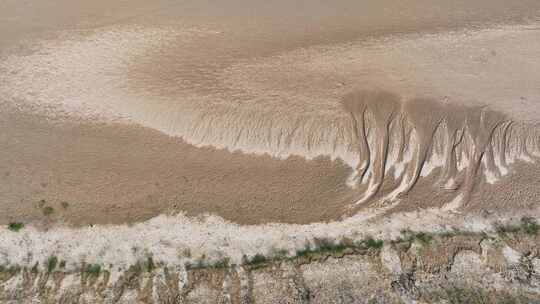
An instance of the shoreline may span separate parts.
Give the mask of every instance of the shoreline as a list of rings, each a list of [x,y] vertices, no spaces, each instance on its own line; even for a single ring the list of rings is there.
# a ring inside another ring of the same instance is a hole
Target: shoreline
[[[289,256],[276,248],[272,257],[257,254],[243,259],[241,264],[232,264],[224,257],[209,264],[187,264],[163,263],[150,255],[125,268],[112,264],[95,264],[84,262],[76,269],[66,269],[66,262],[53,255],[41,263],[26,267],[3,266],[0,270],[0,299],[7,301],[19,301],[27,299],[74,301],[81,299],[92,299],[93,303],[132,303],[136,298],[138,303],[160,303],[171,297],[183,303],[196,303],[201,300],[216,300],[227,297],[233,303],[264,303],[285,298],[325,303],[327,297],[345,296],[356,293],[363,293],[380,301],[394,299],[397,303],[402,301],[421,300],[429,302],[444,299],[466,299],[478,301],[491,299],[490,304],[504,296],[505,302],[536,299],[540,291],[540,274],[538,250],[539,226],[533,219],[522,218],[518,225],[499,226],[492,233],[457,231],[434,233],[402,232],[402,237],[390,242],[370,239],[357,243],[350,241],[338,243],[323,239],[315,240],[314,247],[309,246],[296,252],[296,256]],[[346,286],[358,284],[359,279],[361,285],[349,291]],[[286,282],[292,282],[291,290]]]

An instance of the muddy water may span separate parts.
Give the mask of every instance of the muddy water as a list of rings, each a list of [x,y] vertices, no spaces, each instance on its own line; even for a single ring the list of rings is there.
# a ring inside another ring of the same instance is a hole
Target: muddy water
[[[0,4],[0,19],[4,25],[0,31],[0,88],[3,124],[1,169],[4,173],[1,197],[6,206],[2,221],[44,218],[36,204],[42,199],[60,211],[52,218],[77,223],[136,222],[164,212],[186,211],[190,214],[215,213],[243,224],[279,221],[299,223],[336,219],[354,202],[359,202],[366,185],[354,184],[351,173],[374,146],[374,166],[370,169],[374,194],[382,187],[387,170],[406,170],[405,193],[415,184],[431,151],[432,140],[420,133],[433,133],[448,115],[426,127],[411,115],[404,130],[420,131],[418,150],[412,145],[408,167],[402,162],[386,163],[396,145],[390,127],[406,106],[401,101],[428,96],[431,104],[445,101],[453,104],[486,105],[506,114],[509,120],[534,124],[540,116],[538,82],[540,39],[536,23],[540,15],[539,1],[397,1],[341,1],[329,4],[318,1],[233,1],[214,3],[206,1],[157,2],[127,1],[94,1],[82,4],[68,1],[26,2],[8,0]],[[509,147],[510,160],[529,159],[538,143],[534,136],[514,130],[514,137],[484,135],[482,130],[468,132],[470,147],[463,145],[445,154],[451,167],[444,180],[456,188],[458,166],[472,159],[474,172],[459,168],[463,178],[473,179],[487,150],[485,171],[494,171],[497,179],[507,166],[489,163],[495,157],[506,163],[506,151],[489,158],[491,150],[469,148],[486,140],[499,151]],[[340,101],[350,91],[374,88],[388,90],[400,98],[393,112],[383,111],[372,121],[368,113],[365,141],[368,149],[359,150],[359,137]],[[479,118],[468,124],[459,116],[457,131],[469,125],[484,125]],[[254,153],[259,156],[213,150],[207,146]],[[437,144],[444,146],[451,137],[438,135]],[[71,206],[62,211],[61,202],[66,200]]]

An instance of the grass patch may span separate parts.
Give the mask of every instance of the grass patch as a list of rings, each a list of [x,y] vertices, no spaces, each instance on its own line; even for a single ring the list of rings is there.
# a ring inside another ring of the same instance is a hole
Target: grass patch
[[[436,237],[447,238],[458,236],[466,236],[481,235],[488,236],[487,232],[478,232],[454,230],[448,231],[428,233],[429,232],[417,232],[406,229],[401,231],[401,237],[395,240],[396,243],[403,242],[411,242],[418,241],[423,244],[426,245],[430,244]],[[540,233],[540,226],[537,221],[537,220],[531,217],[522,217],[518,224],[498,225],[495,226],[495,230],[497,234],[503,237],[509,234],[522,233],[535,236]]]
[[[35,274],[37,274],[39,271],[39,265],[37,261],[31,269],[31,272]]]
[[[271,252],[271,256],[273,260],[282,260],[287,258],[289,254],[289,251],[284,249],[277,249],[273,248]]]
[[[58,258],[55,256],[50,256],[46,263],[47,270],[49,273],[53,271],[57,266],[58,262]]]
[[[368,249],[373,249],[378,250],[382,248],[384,244],[384,241],[382,240],[370,238],[360,242],[360,246],[366,247]]]
[[[310,243],[306,243],[305,247],[296,251],[296,257],[304,257],[319,254],[341,254],[348,250],[358,250],[356,249],[365,250],[380,250],[384,244],[383,240],[374,239],[370,237],[364,240],[356,242],[356,243],[348,239],[344,239],[338,242],[335,242],[328,239],[315,239],[313,247]]]
[[[84,270],[87,275],[92,276],[96,276],[96,277],[100,275],[101,271],[101,265],[97,264],[90,264],[86,266],[85,270]]]
[[[336,253],[340,253],[349,247],[342,241],[338,242],[335,242],[329,239],[324,238],[320,239],[316,238],[314,240],[315,246],[318,252]]]
[[[410,242],[419,241],[421,244],[428,245],[433,241],[434,235],[433,233],[421,232],[415,232],[411,230],[407,229],[401,231],[401,235],[403,235],[396,241],[399,242],[403,242],[401,241]],[[453,232],[449,232],[446,236],[447,237],[455,236],[456,232],[454,230]]]
[[[447,230],[449,231],[445,231],[434,233],[434,235],[436,235],[442,238],[449,238],[454,237],[460,235],[471,235],[475,233],[467,231],[451,230]]]
[[[197,260],[196,267],[197,268],[204,268],[207,264],[206,260],[206,256],[204,254]]]
[[[255,254],[254,256],[249,259],[248,260],[248,264],[253,265],[265,263],[269,260],[263,255],[261,254]]]
[[[143,265],[144,270],[146,270],[148,272],[152,272],[156,267],[155,263],[154,262],[152,257],[150,255],[146,260],[145,262],[144,260],[142,267]]]
[[[229,257],[225,257],[220,259],[213,262],[211,262],[207,261],[206,257],[207,256],[203,255],[196,261],[195,265],[189,262],[186,262],[185,265],[186,269],[196,269],[213,268],[218,269],[223,268],[227,268],[231,266]],[[246,258],[245,255],[244,258]]]
[[[137,274],[139,274],[143,272],[143,266],[142,268],[141,263],[138,262],[132,265],[128,268],[128,271]]]
[[[3,273],[9,273],[7,274],[13,275],[17,274],[21,269],[21,267],[17,265],[8,266],[0,265],[0,274]]]
[[[24,224],[20,222],[13,222],[8,224],[8,228],[10,231],[17,232],[24,228]]]
[[[142,260],[137,262],[129,267],[128,271],[139,274],[145,272],[152,272],[157,267],[156,264],[151,256],[148,256],[146,260]],[[186,267],[188,267],[187,265],[186,263]]]
[[[540,227],[535,219],[531,217],[523,217],[521,220],[521,227],[523,231],[527,234],[532,235],[537,235],[540,229]]]
[[[521,230],[519,225],[498,225],[495,227],[495,231],[500,235],[503,236],[510,233],[516,233],[520,231]]]
[[[314,252],[314,249],[312,248],[310,243],[309,242],[304,246],[305,247],[296,251],[296,257],[305,257],[309,255],[310,253]]]
[[[540,226],[534,218],[530,217],[523,217],[518,224],[510,225],[500,225],[495,227],[496,232],[501,236],[505,236],[508,234],[522,232],[529,235],[537,235],[540,231]]]
[[[200,258],[199,258],[195,264],[189,263],[191,262],[186,262],[185,265],[186,269],[190,270],[191,269],[201,269],[212,268],[216,269],[229,268],[232,264],[230,263],[230,259],[229,257],[225,257],[220,259],[213,262],[211,262],[207,261],[205,256],[204,255]]]
[[[433,240],[433,236],[430,234],[424,232],[420,232],[415,235],[415,238],[421,242],[421,243],[425,244],[429,244]]]
[[[202,256],[198,258],[195,264],[194,264],[190,262],[186,262],[185,265],[186,269],[198,269],[210,267],[206,260],[206,255],[203,254]]]
[[[403,229],[405,230],[401,230],[401,235],[399,239],[398,239],[399,241],[412,242],[415,240],[415,232],[409,229]]]
[[[248,256],[244,255],[242,258],[242,264],[247,265],[261,265],[272,261],[276,261],[285,260],[289,258],[288,256],[289,252],[288,250],[282,249],[277,249],[273,248],[269,257],[266,256],[260,253],[256,254],[250,258]]]
[[[221,259],[216,261],[209,266],[212,268],[228,268],[230,265],[230,259],[227,257]]]

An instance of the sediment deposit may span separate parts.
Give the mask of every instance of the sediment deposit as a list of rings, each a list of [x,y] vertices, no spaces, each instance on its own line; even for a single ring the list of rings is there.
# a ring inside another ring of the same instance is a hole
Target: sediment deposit
[[[335,2],[235,0],[212,3],[201,1],[92,1],[87,3],[59,0],[25,2],[5,0],[0,7],[0,176],[0,302],[15,303],[185,303],[305,303],[413,303],[473,300],[488,302],[507,299],[528,303],[539,298],[537,221],[540,217],[540,1],[467,0],[445,1],[340,0]],[[520,221],[526,226],[508,228]]]

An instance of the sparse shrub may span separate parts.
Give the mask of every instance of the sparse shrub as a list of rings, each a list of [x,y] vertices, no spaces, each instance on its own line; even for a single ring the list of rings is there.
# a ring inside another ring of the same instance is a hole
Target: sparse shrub
[[[289,251],[284,249],[274,249],[276,248],[272,249],[272,258],[276,260],[282,260],[288,257]]]
[[[314,238],[314,244],[316,248],[317,249],[321,251],[329,251],[333,249],[334,244],[332,240],[325,238]]]
[[[61,205],[63,209],[67,209],[69,207],[69,203],[65,201],[63,201],[62,200]]]
[[[204,261],[206,260],[206,255],[203,254],[197,261],[197,263],[195,267],[198,268],[203,268],[208,264]]]
[[[305,248],[300,249],[296,251],[296,256],[299,257],[304,257],[308,255],[313,252],[313,248],[312,250],[311,245],[308,241],[304,247]]]
[[[191,250],[188,248],[186,248],[182,250],[182,254],[184,257],[191,258]]]
[[[314,242],[317,248],[317,249],[313,251],[324,252],[329,252],[336,253],[341,252],[347,248],[347,246],[342,242],[338,242],[336,243],[329,239],[323,238],[324,239],[320,239],[314,238]]]
[[[35,274],[37,274],[39,270],[39,263],[38,265],[37,261],[31,269],[31,272]]]
[[[11,222],[13,223],[9,223],[8,228],[10,231],[17,232],[24,228],[24,224],[20,222]]]
[[[52,256],[47,260],[46,267],[47,265],[47,270],[49,273],[53,271],[56,267],[58,263],[58,258],[56,256]]]
[[[532,235],[537,235],[540,230],[540,226],[534,218],[530,217],[523,217],[519,224],[509,225],[498,225],[494,228],[499,235],[504,236],[510,233],[516,233],[521,231],[527,234]]]
[[[534,218],[528,217],[523,217],[521,220],[521,226],[523,230],[526,234],[533,235],[537,235],[540,229],[540,227]]]
[[[205,266],[205,264],[203,260],[201,259],[200,259],[197,261],[196,268],[204,268]]]
[[[399,241],[412,242],[414,239],[414,235],[415,233],[409,229],[404,229],[400,231],[401,235],[401,236],[399,239]]]
[[[496,225],[495,229],[498,234],[502,236],[503,236],[509,233],[515,233],[520,231],[520,227],[517,225]]]
[[[371,238],[369,238],[365,240],[361,243],[367,248],[370,249],[375,249],[377,250],[382,248],[383,246],[383,240],[379,240]]]
[[[101,265],[97,264],[90,264],[86,266],[85,272],[90,276],[99,276],[101,272]]]
[[[448,230],[437,233],[437,235],[441,237],[442,238],[450,238],[459,235],[467,235],[471,233],[471,232],[466,231],[462,231],[456,230],[452,229],[454,230]]]
[[[261,264],[267,262],[267,258],[264,255],[260,254],[256,254],[249,260],[249,264]]]
[[[214,268],[225,268],[229,267],[230,259],[226,257],[225,257],[213,263],[211,267]]]
[[[49,216],[53,214],[54,212],[54,208],[50,206],[47,206],[43,208],[43,213],[45,216]]]
[[[415,232],[408,229],[405,229],[401,231],[401,233],[402,237],[397,240],[399,241],[412,242],[415,240],[417,240],[423,244],[430,244],[433,239],[433,235],[432,233],[422,232]],[[456,234],[453,232],[446,232],[448,233],[440,234],[445,237],[449,237]]]
[[[429,244],[432,240],[433,239],[432,235],[429,234],[424,232],[420,232],[415,235],[415,238],[421,242],[421,243],[425,244]]]
[[[8,273],[11,275],[13,275],[17,273],[21,270],[21,267],[17,265],[13,265],[8,267],[9,266],[0,265],[0,274],[3,273]]]
[[[129,267],[128,271],[137,274],[139,274],[143,272],[143,267],[142,267],[140,262],[137,262]]]
[[[66,266],[66,262],[67,261],[64,260],[60,261],[59,266],[59,268],[65,268]]]
[[[144,269],[148,272],[152,272],[155,268],[155,264],[152,257],[150,256],[149,256],[146,261],[143,262]]]

